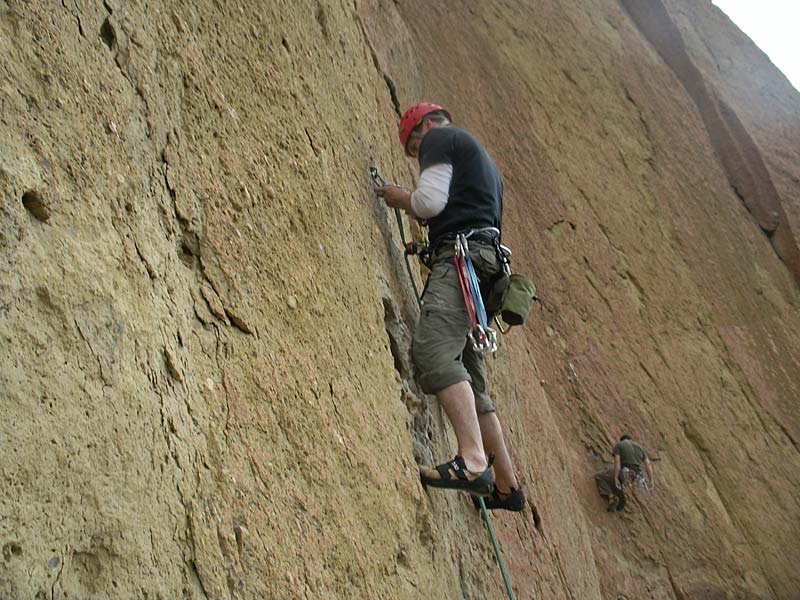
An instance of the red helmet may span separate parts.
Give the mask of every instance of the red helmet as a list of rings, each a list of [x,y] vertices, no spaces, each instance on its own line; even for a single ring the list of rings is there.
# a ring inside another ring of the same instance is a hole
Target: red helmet
[[[443,110],[448,120],[452,120],[449,113],[446,109],[439,105],[431,103],[418,103],[407,110],[400,119],[398,123],[398,133],[401,144],[405,150],[408,139],[413,129],[422,121],[424,117],[432,112]]]

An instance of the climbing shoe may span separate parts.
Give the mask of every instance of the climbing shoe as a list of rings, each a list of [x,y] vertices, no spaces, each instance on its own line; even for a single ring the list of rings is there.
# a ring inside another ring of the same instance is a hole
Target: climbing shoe
[[[616,511],[617,508],[618,498],[614,496],[610,496],[609,495],[608,500],[607,512],[612,512]]]
[[[525,495],[522,488],[517,489],[512,487],[510,492],[506,493],[501,493],[494,486],[491,496],[485,499],[484,503],[487,510],[506,510],[515,512],[519,512],[523,510],[525,506]],[[477,496],[472,496],[472,501],[476,508],[480,510],[480,504]]]
[[[616,504],[615,511],[622,511],[625,506],[626,502],[625,498],[624,497],[620,497],[618,503]]]
[[[476,473],[467,469],[464,460],[461,456],[456,456],[452,461],[433,467],[420,466],[420,478],[423,485],[428,486],[466,491],[478,496],[490,496],[494,487],[494,477],[492,465],[494,456],[490,454],[488,467],[483,471]]]

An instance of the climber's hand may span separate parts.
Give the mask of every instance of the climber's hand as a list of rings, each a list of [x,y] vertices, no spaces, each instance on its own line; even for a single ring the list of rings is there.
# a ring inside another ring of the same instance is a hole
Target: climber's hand
[[[388,207],[402,209],[411,212],[411,192],[407,189],[391,185],[376,187],[375,191],[378,196],[382,198]]]

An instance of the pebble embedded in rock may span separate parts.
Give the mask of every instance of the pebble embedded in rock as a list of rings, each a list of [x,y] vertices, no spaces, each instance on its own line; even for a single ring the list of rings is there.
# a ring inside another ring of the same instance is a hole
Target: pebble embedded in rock
[[[295,296],[291,295],[287,298],[287,302],[288,306],[292,309],[296,309],[298,305],[298,302]]]
[[[177,359],[173,353],[169,348],[164,348],[164,354],[168,371],[171,377],[177,381],[182,382],[184,378],[180,368],[179,363]]]
[[[186,33],[186,27],[182,19],[177,13],[173,12],[171,18],[176,29],[180,33]]]
[[[58,556],[53,556],[48,562],[48,567],[52,569],[53,569],[58,567],[60,563],[60,557]]]

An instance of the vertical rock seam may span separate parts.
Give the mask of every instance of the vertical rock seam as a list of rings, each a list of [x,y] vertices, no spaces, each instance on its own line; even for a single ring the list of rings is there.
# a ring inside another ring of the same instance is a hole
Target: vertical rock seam
[[[758,147],[733,110],[719,97],[711,83],[706,80],[689,56],[681,34],[661,0],[642,2],[635,0],[620,0],[621,4],[645,39],[652,45],[686,90],[696,106],[708,133],[712,146],[720,160],[730,185],[770,241],[775,252],[792,274],[796,282],[800,283],[800,249],[781,204],[781,200]]]

